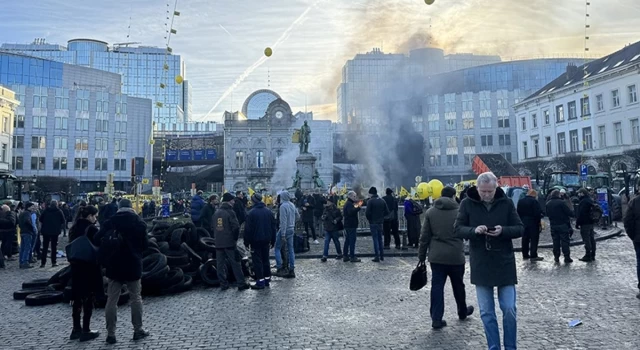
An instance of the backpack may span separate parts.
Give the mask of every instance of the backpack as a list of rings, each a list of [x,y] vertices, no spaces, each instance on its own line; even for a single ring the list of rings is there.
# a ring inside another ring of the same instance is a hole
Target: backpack
[[[121,249],[123,242],[123,237],[118,231],[114,230],[109,230],[101,239],[100,245],[98,249],[97,256],[98,263],[104,267],[108,268],[116,261]]]
[[[416,201],[412,199],[410,201],[412,205],[412,214],[417,215],[421,215],[423,212],[423,208],[421,204]]]
[[[603,210],[599,204],[595,203],[592,203],[590,209],[589,215],[592,223],[595,224],[599,223],[604,213]]]

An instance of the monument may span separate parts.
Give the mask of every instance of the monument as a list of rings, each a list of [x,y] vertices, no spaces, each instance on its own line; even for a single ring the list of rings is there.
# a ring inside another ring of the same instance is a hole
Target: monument
[[[308,152],[311,130],[306,120],[300,129],[295,132],[294,137],[294,143],[296,138],[295,134],[298,134],[297,140],[300,145],[300,155],[296,158],[297,168],[296,173],[293,179],[293,187],[302,190],[303,192],[312,190],[319,187],[322,187],[322,181],[318,181],[319,179],[318,172],[316,168],[316,162],[317,158]]]

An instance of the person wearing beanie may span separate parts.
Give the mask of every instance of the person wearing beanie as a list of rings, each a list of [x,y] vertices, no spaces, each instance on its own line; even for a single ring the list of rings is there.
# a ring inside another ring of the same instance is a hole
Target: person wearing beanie
[[[457,313],[460,320],[466,319],[475,309],[471,306],[467,306],[464,281],[465,265],[464,247],[463,240],[455,234],[454,226],[458,213],[459,205],[455,199],[456,191],[451,187],[443,187],[440,198],[435,201],[434,206],[426,211],[424,222],[419,240],[420,244],[418,254],[420,263],[424,263],[428,257],[432,272],[431,287],[430,310],[432,321],[432,328],[439,329],[447,325],[443,319],[444,311],[444,288],[447,278],[450,279],[454,297],[457,305]]]
[[[271,210],[267,208],[263,202],[262,194],[256,193],[250,197],[253,204],[252,208],[248,213],[245,225],[244,238],[244,245],[251,250],[253,265],[256,277],[256,283],[250,286],[253,289],[260,290],[270,286],[271,274],[269,256],[270,248],[275,245],[276,233],[276,225],[275,218]]]
[[[543,260],[543,257],[539,257],[537,253],[540,234],[541,229],[542,209],[537,198],[537,192],[531,188],[528,192],[526,197],[518,201],[517,207],[517,211],[525,227],[522,239],[522,253],[523,259],[529,259],[534,262]]]
[[[224,193],[221,206],[215,213],[213,217],[214,232],[216,248],[217,272],[218,277],[222,290],[227,290],[230,286],[226,275],[227,269],[227,265],[230,265],[233,273],[236,279],[236,285],[239,291],[245,290],[251,287],[245,281],[240,263],[236,257],[236,249],[240,231],[240,227],[233,208],[236,199],[229,193]]]
[[[394,238],[395,247],[397,249],[401,248],[399,233],[398,210],[398,199],[394,196],[391,188],[387,188],[385,192],[386,194],[383,198],[389,209],[390,213],[385,219],[383,224],[384,240],[384,249],[390,249],[391,234]]]
[[[578,192],[579,202],[576,218],[576,228],[580,230],[580,234],[584,243],[585,251],[585,255],[578,260],[585,262],[591,262],[595,260],[596,252],[596,243],[594,235],[594,223],[591,217],[591,208],[595,203],[591,197],[588,190],[582,187]]]
[[[111,344],[116,343],[116,327],[118,302],[122,291],[122,287],[126,285],[130,295],[131,317],[134,330],[133,340],[138,340],[149,336],[149,332],[144,329],[142,320],[143,310],[141,291],[142,264],[143,252],[148,248],[147,225],[132,207],[132,202],[128,199],[122,198],[118,203],[119,211],[101,225],[99,231],[94,237],[94,244],[100,247],[102,243],[111,241],[116,237],[122,240],[122,245],[117,251],[114,259],[106,265],[106,276],[109,280],[107,291],[107,302],[105,308],[105,314],[107,329],[106,343]]]
[[[373,241],[374,252],[375,258],[371,261],[376,262],[384,261],[384,255],[383,250],[384,246],[383,241],[383,235],[382,231],[383,227],[384,219],[388,216],[390,212],[385,201],[378,196],[376,187],[370,187],[369,192],[370,198],[367,203],[365,212],[367,220],[369,221],[371,233]]]

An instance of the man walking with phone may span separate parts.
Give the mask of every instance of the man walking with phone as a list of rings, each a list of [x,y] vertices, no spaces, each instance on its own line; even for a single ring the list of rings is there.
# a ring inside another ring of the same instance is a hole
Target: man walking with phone
[[[492,173],[488,172],[480,175],[477,179],[477,187],[473,187],[468,190],[468,197],[461,203],[455,226],[456,233],[459,237],[470,240],[470,255],[471,283],[475,285],[482,320],[489,349],[501,349],[500,335],[495,311],[494,290],[497,286],[499,304],[503,314],[504,344],[506,350],[515,350],[517,346],[516,297],[517,274],[512,240],[521,237],[524,230],[524,226],[517,213],[513,203],[498,186],[496,176]]]

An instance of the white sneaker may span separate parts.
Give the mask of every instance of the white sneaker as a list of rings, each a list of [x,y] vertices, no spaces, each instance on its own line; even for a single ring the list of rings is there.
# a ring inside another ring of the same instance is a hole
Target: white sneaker
[[[319,241],[318,240],[314,240],[313,243],[315,244],[319,244]]]

